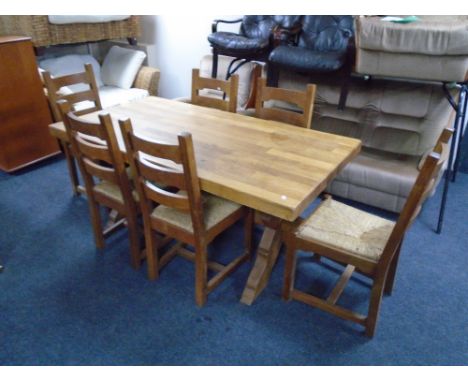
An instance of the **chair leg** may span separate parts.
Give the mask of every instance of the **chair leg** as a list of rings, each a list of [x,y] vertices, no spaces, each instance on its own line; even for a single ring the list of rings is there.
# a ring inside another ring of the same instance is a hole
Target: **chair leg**
[[[144,222],[144,231],[146,251],[146,255],[148,276],[149,280],[155,280],[159,278],[159,265],[158,248],[156,234],[151,228],[149,223]]]
[[[382,278],[377,278],[374,282],[371,292],[368,314],[366,320],[366,327],[365,332],[367,336],[371,338],[374,336],[381,302],[385,283],[385,277],[380,277]]]
[[[127,213],[128,230],[129,236],[130,247],[131,257],[131,263],[133,268],[137,269],[141,266],[140,248],[140,242],[138,224],[136,217],[133,213]]]
[[[79,185],[79,181],[77,169],[75,160],[70,151],[69,145],[66,143],[62,143],[61,145],[63,149],[67,163],[67,165],[74,195],[79,195],[79,191],[78,189]]]
[[[245,216],[244,231],[245,253],[248,254],[249,259],[252,259],[253,251],[253,244],[254,222],[254,212],[251,208],[249,210],[246,217]]]
[[[392,293],[394,282],[396,272],[399,259],[400,252],[402,244],[402,242],[401,242],[398,247],[395,253],[391,263],[390,266],[386,280],[384,289],[384,293],[387,295],[391,295]]]
[[[93,229],[96,246],[99,249],[103,249],[105,245],[103,231],[102,223],[100,213],[99,204],[94,201],[92,197],[88,195],[88,203],[90,211],[91,221]]]
[[[291,297],[291,291],[293,290],[294,286],[297,259],[296,258],[296,250],[295,245],[288,240],[286,243],[285,267],[284,272],[284,276],[283,291],[282,295],[284,300],[290,301]]]
[[[207,294],[207,250],[206,245],[200,245],[196,245],[195,262],[195,296],[196,304],[200,307],[206,304]]]

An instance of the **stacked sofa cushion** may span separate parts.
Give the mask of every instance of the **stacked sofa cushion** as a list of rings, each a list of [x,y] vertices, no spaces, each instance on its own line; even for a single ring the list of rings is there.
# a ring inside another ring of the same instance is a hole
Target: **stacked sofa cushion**
[[[356,69],[358,73],[416,79],[427,80],[445,81],[449,82],[454,81],[459,82],[467,80],[468,58],[468,16],[418,16],[415,21],[408,23],[397,23],[383,20],[379,17],[359,17],[355,19],[356,41]]]

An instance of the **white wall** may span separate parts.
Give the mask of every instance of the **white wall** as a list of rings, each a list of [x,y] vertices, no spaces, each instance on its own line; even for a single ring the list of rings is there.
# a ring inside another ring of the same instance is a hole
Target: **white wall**
[[[191,68],[199,67],[200,59],[212,51],[206,38],[211,31],[211,24],[214,19],[235,19],[240,16],[187,14],[182,13],[152,16],[142,16],[142,37],[138,40],[149,45],[148,50],[148,61],[149,65],[160,69],[161,75],[159,89],[159,95],[166,98],[172,98],[190,95],[191,79]],[[221,30],[238,30],[239,24],[231,25],[224,24]]]

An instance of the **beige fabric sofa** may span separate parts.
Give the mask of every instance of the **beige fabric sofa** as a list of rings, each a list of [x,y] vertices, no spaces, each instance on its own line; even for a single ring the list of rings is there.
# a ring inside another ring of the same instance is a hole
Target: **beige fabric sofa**
[[[394,212],[400,212],[419,172],[420,164],[424,156],[434,145],[444,127],[453,123],[454,112],[446,98],[441,85],[430,85],[412,84],[393,81],[374,80],[351,85],[345,109],[338,110],[338,104],[341,88],[336,86],[318,85],[314,109],[312,128],[321,131],[358,138],[362,140],[362,152],[342,170],[328,187],[328,191],[335,195],[360,202]],[[287,73],[280,78],[279,86],[289,88],[304,89],[307,82],[307,78]]]

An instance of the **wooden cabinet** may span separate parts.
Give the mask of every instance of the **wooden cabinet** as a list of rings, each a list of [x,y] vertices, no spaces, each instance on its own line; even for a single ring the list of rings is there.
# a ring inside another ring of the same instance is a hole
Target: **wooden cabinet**
[[[6,171],[13,171],[58,153],[59,149],[57,142],[49,133],[48,126],[52,121],[47,101],[44,95],[43,88],[38,72],[32,44],[30,38],[13,36],[0,36],[0,169]]]

